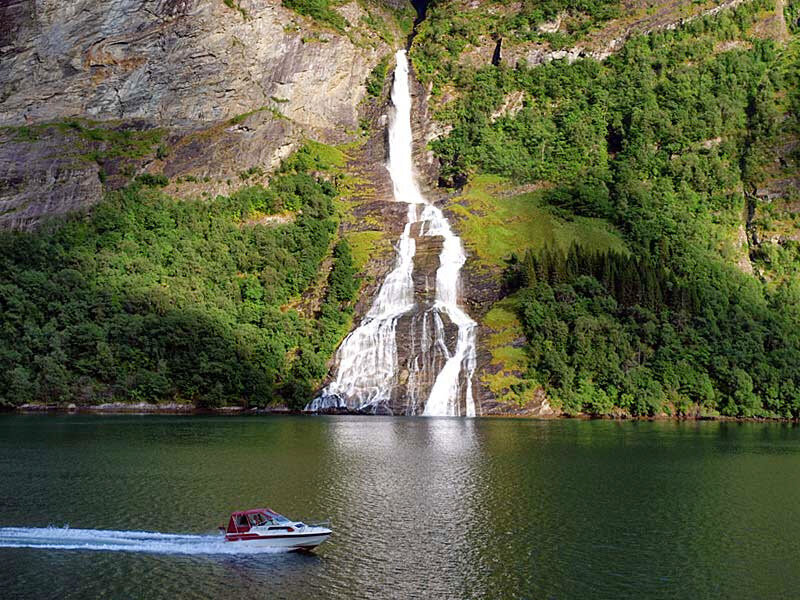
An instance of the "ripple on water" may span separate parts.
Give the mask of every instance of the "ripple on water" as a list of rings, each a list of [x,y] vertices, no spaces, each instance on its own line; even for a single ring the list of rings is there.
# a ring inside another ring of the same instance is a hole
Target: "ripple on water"
[[[294,517],[333,517],[335,535],[313,555],[294,554],[239,556],[0,548],[2,598],[211,598],[637,598],[800,597],[793,568],[800,557],[800,487],[793,483],[800,464],[800,429],[775,426],[724,427],[714,423],[694,425],[492,420],[360,418],[138,418],[0,417],[0,527],[39,528],[69,522],[73,529],[145,530],[177,533],[185,539],[205,539],[232,509],[267,504]]]

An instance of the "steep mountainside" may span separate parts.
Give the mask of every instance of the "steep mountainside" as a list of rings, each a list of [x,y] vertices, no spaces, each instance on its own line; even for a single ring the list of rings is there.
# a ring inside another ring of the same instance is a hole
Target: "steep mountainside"
[[[468,313],[479,322],[475,393],[480,413],[797,417],[800,413],[800,263],[797,220],[800,10],[796,1],[593,0],[589,1],[207,0],[36,2],[25,0],[0,5],[0,228],[15,232],[0,234],[0,404],[159,400],[203,405],[303,405],[329,377],[333,350],[364,313],[393,262],[407,207],[394,203],[384,164],[393,52],[411,39],[414,159],[428,198],[445,211],[467,248],[463,295]],[[441,238],[415,232],[414,293],[424,300],[438,267]],[[398,351],[401,364],[413,341],[401,319]]]
[[[797,416],[800,345],[797,337],[798,277],[792,198],[796,195],[796,140],[798,128],[796,5],[769,2],[618,4],[611,2],[575,3],[568,1],[547,3],[440,2],[430,11],[411,50],[415,65],[430,89],[438,127],[432,147],[441,164],[442,181],[448,185],[469,184],[452,206],[465,240],[476,257],[470,278],[480,290],[493,290],[478,309],[483,313],[483,346],[488,352],[480,378],[501,404],[496,410],[636,415],[709,415]]]
[[[369,125],[381,117],[373,97],[381,92],[391,50],[405,38],[414,9],[380,2],[341,3],[326,12],[307,15],[303,3],[218,1],[168,3],[86,2],[68,4],[23,2],[2,5],[0,165],[0,227],[33,231],[1,234],[0,315],[0,403],[96,404],[111,401],[169,401],[204,406],[281,404],[302,407],[326,373],[326,362],[348,329],[358,284],[354,276],[370,257],[390,249],[349,234],[344,219],[359,211],[346,209],[362,188],[383,185],[370,166],[364,179],[354,175]],[[346,153],[310,138],[341,144]],[[384,261],[377,260],[369,267],[379,275]]]
[[[16,2],[0,5],[0,90],[0,140],[0,175],[5,183],[0,192],[0,225],[22,228],[34,226],[41,217],[61,214],[97,203],[102,194],[99,178],[118,188],[132,172],[164,172],[168,177],[190,176],[195,182],[175,191],[182,195],[233,191],[227,181],[252,167],[269,171],[308,137],[339,144],[359,128],[358,105],[366,94],[365,81],[375,65],[402,36],[394,10],[377,3],[343,3],[336,12],[342,22],[339,29],[298,14],[275,1],[182,0],[178,1],[83,0],[76,2]],[[64,127],[64,122],[78,118],[84,130],[109,129],[128,137],[150,130],[150,144],[135,148],[121,147],[100,130],[82,136],[78,126]],[[62,127],[45,125],[57,121]]]

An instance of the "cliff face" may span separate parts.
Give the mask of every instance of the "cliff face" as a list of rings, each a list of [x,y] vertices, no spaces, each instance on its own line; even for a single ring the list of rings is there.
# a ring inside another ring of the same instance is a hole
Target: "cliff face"
[[[355,45],[349,37],[322,30],[314,31],[305,20],[274,1],[242,2],[240,11],[214,1],[188,0],[79,0],[75,2],[21,2],[0,8],[3,23],[0,124],[14,125],[29,121],[53,120],[77,115],[106,119],[143,119],[163,126],[194,128],[201,124],[219,122],[281,99],[281,113],[299,124],[327,131],[356,126],[355,107],[363,94],[363,80],[382,49],[380,43]]]
[[[0,4],[0,125],[18,127],[79,117],[103,122],[103,127],[138,130],[159,127],[165,130],[160,152],[144,153],[127,171],[148,170],[174,176],[187,175],[206,184],[183,190],[189,194],[226,192],[225,181],[253,166],[267,168],[289,153],[304,136],[337,143],[358,127],[358,105],[365,93],[364,81],[376,62],[391,50],[379,34],[365,25],[366,10],[354,1],[338,9],[350,25],[342,33],[325,28],[283,7],[279,0],[246,0],[236,4],[213,0],[82,0],[66,3],[33,0]],[[33,228],[43,216],[60,214],[95,203],[100,197],[101,187],[89,181],[105,168],[82,159],[87,152],[77,152],[69,139],[51,135],[25,136],[7,127],[0,139],[0,175],[7,183],[0,188],[1,227]],[[69,191],[79,179],[81,202]],[[391,23],[390,14],[372,6],[375,11]],[[47,201],[39,204],[34,198],[45,196]]]

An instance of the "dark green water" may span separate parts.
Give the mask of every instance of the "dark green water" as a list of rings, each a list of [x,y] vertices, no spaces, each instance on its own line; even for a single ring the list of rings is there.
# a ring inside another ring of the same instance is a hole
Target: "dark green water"
[[[332,517],[336,534],[313,555],[289,554],[232,555],[171,553],[155,543],[136,552],[0,547],[0,598],[800,598],[800,428],[780,424],[670,423],[315,417],[0,416],[0,527],[61,527],[211,535],[232,509],[266,505],[295,518]]]

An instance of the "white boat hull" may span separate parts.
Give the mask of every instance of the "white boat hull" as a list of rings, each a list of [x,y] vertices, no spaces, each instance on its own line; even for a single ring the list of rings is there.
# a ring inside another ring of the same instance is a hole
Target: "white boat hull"
[[[226,542],[239,545],[245,548],[263,548],[267,547],[297,550],[309,550],[314,548],[327,540],[332,534],[331,530],[324,528],[307,528],[303,530],[291,532],[283,532],[270,535],[253,532],[240,535],[226,535]]]

